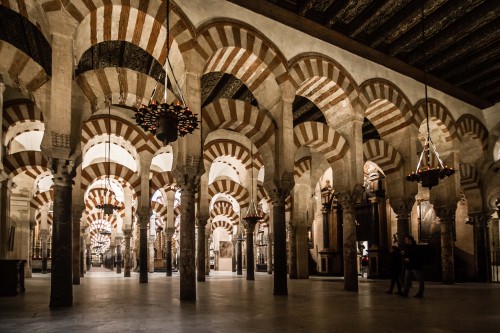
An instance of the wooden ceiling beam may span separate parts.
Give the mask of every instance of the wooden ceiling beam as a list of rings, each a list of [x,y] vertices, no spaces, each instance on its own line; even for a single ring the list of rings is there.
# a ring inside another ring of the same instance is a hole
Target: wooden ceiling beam
[[[423,59],[424,55],[424,49],[426,54],[435,54],[440,52],[452,45],[457,43],[462,39],[481,28],[500,16],[500,6],[494,1],[489,1],[480,6],[476,7],[473,12],[471,12],[461,20],[455,22],[419,47],[410,54],[408,58],[408,62],[413,65]]]
[[[252,1],[240,0],[228,0],[231,2],[267,17],[273,20],[303,32],[327,43],[331,44],[371,61],[379,64],[397,72],[421,82],[424,80],[424,72],[400,60],[390,56],[352,39],[336,31],[329,29],[322,25],[299,15],[282,9],[266,0],[256,0]],[[432,75],[426,75],[428,85],[447,94],[481,109],[489,108],[493,103],[461,89]]]

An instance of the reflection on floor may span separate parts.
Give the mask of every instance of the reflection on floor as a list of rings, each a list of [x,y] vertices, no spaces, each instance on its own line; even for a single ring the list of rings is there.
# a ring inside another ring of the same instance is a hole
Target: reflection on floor
[[[289,296],[272,297],[272,275],[256,272],[256,281],[246,281],[244,276],[237,276],[232,273],[212,272],[205,283],[198,283],[198,301],[190,303],[179,303],[179,276],[167,277],[162,273],[149,274],[149,284],[139,284],[137,272],[129,279],[104,269],[94,269],[82,279],[82,284],[74,287],[74,307],[55,311],[48,310],[50,286],[50,275],[34,274],[34,278],[26,280],[26,294],[15,297],[0,297],[0,332],[237,332],[441,332],[495,332],[500,325],[500,284],[467,284],[448,286],[428,282],[424,299],[405,298],[384,294],[389,282],[360,279],[360,293],[343,292],[342,279],[314,278],[307,280],[289,280]]]

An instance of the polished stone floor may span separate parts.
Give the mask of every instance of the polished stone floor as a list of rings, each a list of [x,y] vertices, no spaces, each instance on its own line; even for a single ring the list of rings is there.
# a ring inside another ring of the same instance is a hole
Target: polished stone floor
[[[198,302],[186,303],[179,301],[179,275],[167,278],[161,273],[150,274],[148,284],[139,284],[137,273],[128,279],[109,271],[94,270],[82,278],[82,284],[74,287],[74,307],[50,312],[48,307],[50,284],[50,275],[36,274],[26,282],[26,293],[16,297],[0,297],[0,332],[227,332],[433,332],[437,333],[454,332],[499,332],[500,322],[500,284],[460,284],[449,286],[427,282],[425,299],[406,298],[384,294],[389,281],[374,281],[360,278],[360,293],[343,292],[343,282],[339,279],[312,278],[308,280],[289,280],[289,296],[272,297],[272,276],[264,273],[256,273],[256,281],[247,282],[244,276],[237,276],[230,273],[211,273],[206,282],[198,284]]]

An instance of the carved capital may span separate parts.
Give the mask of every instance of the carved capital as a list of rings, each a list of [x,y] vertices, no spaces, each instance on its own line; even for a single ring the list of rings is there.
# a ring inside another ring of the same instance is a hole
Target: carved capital
[[[415,200],[414,198],[391,198],[390,200],[390,204],[397,216],[397,219],[408,219],[410,216]]]
[[[440,223],[450,223],[455,219],[456,205],[448,205],[444,206],[434,207],[436,214],[440,219]]]
[[[195,223],[197,227],[201,229],[205,229],[207,224],[207,219],[202,219],[198,218],[200,219],[196,219]]]
[[[187,192],[191,193],[195,193],[197,189],[199,184],[200,178],[197,167],[189,166],[177,166],[172,172],[177,184],[181,190],[181,193],[186,193]]]
[[[74,161],[70,160],[61,159],[55,158],[48,158],[49,166],[53,174],[54,185],[59,186],[72,186],[73,182],[73,178],[74,178],[76,174],[76,170]]]
[[[132,235],[132,229],[125,229],[123,230],[124,238],[126,239],[131,237]]]

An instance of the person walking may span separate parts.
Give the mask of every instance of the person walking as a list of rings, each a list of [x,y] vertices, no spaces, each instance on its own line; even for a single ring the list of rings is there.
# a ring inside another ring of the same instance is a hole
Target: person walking
[[[422,298],[424,293],[423,266],[423,260],[421,252],[412,236],[405,236],[405,243],[406,245],[403,254],[403,259],[405,268],[404,283],[404,289],[400,296],[407,297],[411,286],[411,279],[413,275],[419,284],[419,288],[417,293],[414,297],[418,298]]]
[[[400,250],[397,246],[392,246],[390,251],[389,258],[389,264],[388,268],[391,280],[389,290],[385,293],[392,294],[395,285],[397,286],[397,290],[396,294],[399,295],[402,293],[401,284],[402,257]]]

